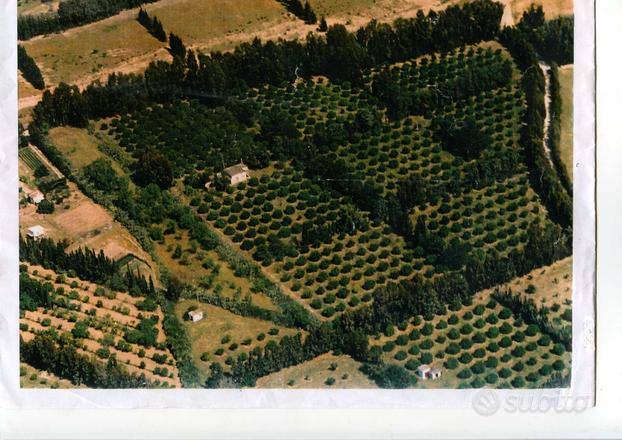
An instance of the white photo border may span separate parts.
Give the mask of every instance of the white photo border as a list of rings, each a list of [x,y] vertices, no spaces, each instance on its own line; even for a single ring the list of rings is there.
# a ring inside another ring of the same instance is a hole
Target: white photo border
[[[79,390],[21,389],[19,383],[18,206],[17,125],[16,0],[0,1],[0,145],[0,285],[2,289],[0,296],[0,407],[9,408],[209,408],[232,409],[260,408],[303,409],[315,408],[416,409],[473,409],[474,401],[484,393],[504,403],[510,398],[576,398],[588,406],[593,406],[595,389],[595,132],[594,0],[574,0],[575,35],[574,82],[574,110],[573,293],[573,339],[571,389],[506,390],[452,390],[448,389],[428,390],[358,390],[192,389],[162,390],[126,389],[112,390],[90,389]]]

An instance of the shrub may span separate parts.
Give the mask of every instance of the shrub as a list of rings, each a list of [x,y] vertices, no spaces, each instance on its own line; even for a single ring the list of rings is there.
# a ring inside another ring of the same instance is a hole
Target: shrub
[[[463,379],[467,379],[471,377],[472,375],[470,369],[466,368],[462,370],[457,374],[457,376],[458,378]]]
[[[552,365],[553,369],[557,371],[562,371],[564,368],[565,367],[563,361],[558,359],[559,360],[554,361]]]
[[[480,374],[484,372],[485,368],[483,362],[479,361],[478,361],[471,366],[471,371],[475,374]]]
[[[503,348],[506,348],[512,345],[512,342],[510,338],[506,336],[499,341],[499,346]]]
[[[458,361],[454,358],[450,358],[444,362],[445,369],[446,368],[452,370],[458,367]]]
[[[392,341],[387,341],[383,346],[383,351],[388,352],[390,352],[394,350],[395,348],[395,343]]]
[[[423,350],[429,350],[434,345],[432,340],[430,339],[424,339],[419,345],[419,347]],[[402,344],[400,345],[404,345],[406,344]]]
[[[418,368],[420,364],[417,360],[413,359],[409,359],[405,364],[405,368],[412,371],[417,369]]]
[[[472,361],[473,357],[470,353],[466,352],[463,352],[459,358],[458,358],[461,363],[466,364],[470,363]]]
[[[517,376],[511,381],[511,385],[516,388],[523,388],[525,385],[525,381],[521,376]]]
[[[488,384],[495,384],[498,380],[498,375],[495,373],[488,373],[490,374],[486,375],[485,380]]]
[[[545,334],[538,340],[538,345],[543,346],[547,346],[551,343],[551,339],[549,335]]]
[[[394,355],[394,359],[400,361],[401,361],[407,358],[407,354],[405,351],[401,350]]]
[[[426,364],[428,364],[432,362],[433,358],[432,354],[428,352],[423,352],[422,354],[421,352],[420,359],[421,363]]]
[[[547,376],[551,374],[552,370],[553,369],[551,365],[547,364],[544,364],[538,371],[538,373],[542,376]]]

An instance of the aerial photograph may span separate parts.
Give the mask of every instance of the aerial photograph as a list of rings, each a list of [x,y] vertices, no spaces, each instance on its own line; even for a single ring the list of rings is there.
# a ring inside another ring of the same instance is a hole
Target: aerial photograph
[[[74,389],[103,388],[363,389],[568,388],[571,382],[573,283],[573,3],[565,0],[18,0],[19,172],[19,381],[22,388]]]

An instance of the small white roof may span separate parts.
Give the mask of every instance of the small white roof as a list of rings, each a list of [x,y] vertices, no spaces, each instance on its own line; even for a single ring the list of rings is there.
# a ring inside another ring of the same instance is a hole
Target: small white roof
[[[188,315],[192,317],[192,316],[196,316],[203,315],[203,312],[199,310],[194,310],[189,312],[188,311]]]
[[[33,236],[37,236],[41,235],[45,233],[45,229],[41,226],[40,225],[36,225],[29,228],[28,229],[28,234]]]
[[[422,371],[426,372],[431,370],[430,366],[426,364],[422,364],[417,369],[418,371]]]
[[[248,171],[248,167],[242,162],[239,162],[241,163],[229,167],[224,169],[222,172],[230,177],[232,177],[236,175],[244,173]]]

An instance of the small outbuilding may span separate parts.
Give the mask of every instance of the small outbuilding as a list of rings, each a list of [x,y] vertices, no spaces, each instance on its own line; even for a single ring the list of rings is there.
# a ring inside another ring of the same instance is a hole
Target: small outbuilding
[[[30,193],[29,196],[30,201],[34,204],[38,204],[42,201],[44,200],[44,194],[41,192],[37,190]]]
[[[203,312],[198,310],[191,310],[193,311],[189,311],[188,314],[189,319],[193,322],[195,322],[199,321],[203,319]]]
[[[241,161],[240,163],[224,169],[222,174],[230,179],[230,184],[233,185],[243,182],[249,179],[250,175],[249,174],[249,168]]]
[[[28,227],[27,236],[30,238],[34,240],[38,240],[44,237],[45,237],[45,230],[42,226],[38,225],[36,225],[29,228]]]
[[[442,370],[440,368],[436,367],[433,368],[432,367],[428,373],[428,377],[433,380],[440,378],[442,374]]]
[[[418,367],[417,368],[416,373],[419,377],[423,379],[427,379],[428,377],[428,375],[431,369],[427,364],[423,364]]]

